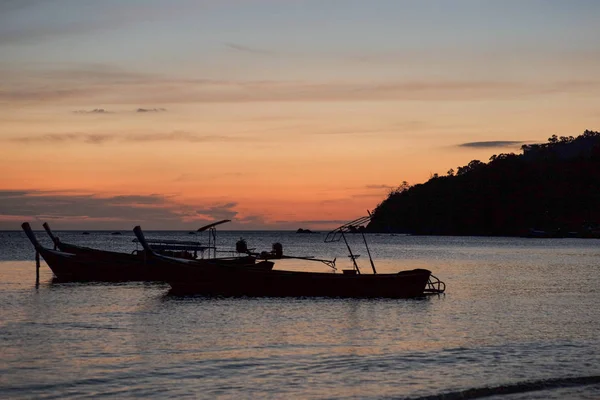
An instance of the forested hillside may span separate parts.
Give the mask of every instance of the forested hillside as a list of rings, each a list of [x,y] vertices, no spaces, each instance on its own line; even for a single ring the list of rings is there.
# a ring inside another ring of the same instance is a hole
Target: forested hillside
[[[522,146],[522,154],[501,154],[492,156],[487,164],[475,159],[467,165],[449,171],[446,176],[435,175],[426,183],[410,186],[405,182],[395,190],[374,210],[372,220],[368,227],[370,232],[388,232],[439,235],[526,235],[540,230],[551,236],[597,236],[600,222],[600,132],[586,131],[578,137],[562,137],[552,136],[547,143]]]

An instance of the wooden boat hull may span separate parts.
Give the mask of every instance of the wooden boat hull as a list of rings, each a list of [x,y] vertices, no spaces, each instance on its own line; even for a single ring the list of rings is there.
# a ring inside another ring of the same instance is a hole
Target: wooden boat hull
[[[83,282],[87,281],[110,282],[139,281],[150,281],[157,280],[152,270],[148,265],[142,262],[136,263],[123,263],[104,260],[88,256],[72,254],[46,249],[39,249],[40,254],[49,266],[58,281],[74,281]]]
[[[62,276],[71,276],[70,280],[101,281],[120,282],[127,281],[162,281],[163,274],[155,259],[145,257],[143,250],[135,254],[131,254],[100,250],[60,242],[57,246],[62,252],[74,254],[80,256],[78,260],[81,267],[73,271],[63,271]],[[256,257],[246,256],[248,257],[239,257],[208,259],[190,260],[191,265],[203,265],[208,264],[250,266],[256,263]],[[83,268],[88,271],[79,271]]]
[[[128,264],[144,264],[144,256],[143,251],[132,254],[97,249],[86,247],[61,242],[56,244],[57,249],[65,253],[80,255],[96,259],[98,261],[123,263]]]
[[[99,258],[95,252],[90,253],[72,254],[46,249],[40,249],[40,254],[59,281],[80,282],[117,282],[140,281],[164,281],[166,264],[152,257],[145,260],[142,255],[133,261],[126,259],[111,258],[101,254]],[[255,258],[241,259],[212,259],[188,261],[190,268],[225,268],[231,265],[241,269],[246,268],[261,267],[260,263],[254,264]]]

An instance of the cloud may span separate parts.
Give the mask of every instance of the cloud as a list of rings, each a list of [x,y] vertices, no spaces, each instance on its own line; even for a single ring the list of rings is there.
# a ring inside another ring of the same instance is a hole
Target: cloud
[[[297,224],[302,224],[319,225],[344,224],[348,222],[347,220],[302,220],[298,221],[278,221],[276,222],[283,223],[288,223],[293,222]]]
[[[162,133],[126,134],[112,134],[66,133],[38,135],[23,136],[7,138],[8,141],[16,143],[37,143],[60,144],[74,142],[99,145],[109,142],[134,143],[151,142],[176,142],[199,143],[237,141],[243,140],[243,139],[220,135],[207,135],[195,134],[183,131],[172,131],[174,132]]]
[[[561,81],[538,83],[516,81],[456,80],[421,81],[413,80],[400,81],[360,82],[347,81],[329,82],[214,80],[198,78],[191,79],[130,71],[104,65],[73,65],[67,68],[49,66],[44,69],[29,67],[4,69],[0,71],[7,82],[0,90],[0,103],[4,102],[10,105],[45,103],[82,103],[93,97],[105,104],[135,104],[152,102],[162,104],[191,103],[236,103],[286,101],[300,102],[305,101],[395,101],[399,100],[442,101],[470,101],[486,99],[506,99],[528,96],[569,93],[586,93],[595,94],[600,86],[600,81]]]
[[[2,15],[6,15],[9,13],[22,10],[30,7],[37,4],[41,4],[47,0],[0,0],[0,12]]]
[[[208,207],[201,209],[196,210],[196,214],[200,216],[205,217],[211,219],[231,219],[235,218],[238,212],[233,209],[239,205],[235,202],[231,202],[225,204]]]
[[[168,111],[164,108],[154,108],[150,109],[144,108],[139,108],[135,111],[138,113],[151,113],[164,112]]]
[[[86,110],[78,110],[74,111],[74,113],[79,114],[109,114],[113,112],[111,112],[101,108],[96,108],[98,109]]]
[[[361,135],[372,134],[391,131],[393,129],[387,128],[364,128],[357,127],[353,128],[345,128],[330,130],[323,130],[315,129],[311,130],[311,134],[322,135]]]
[[[19,143],[38,143],[61,144],[71,142],[80,142],[90,144],[101,144],[113,140],[115,136],[103,134],[93,134],[71,133],[65,133],[63,134],[50,134],[30,136],[24,136],[8,138],[8,141]]]
[[[152,194],[150,195],[119,195],[110,197],[110,204],[115,205],[135,204],[136,205],[152,205],[163,204],[169,196],[157,194]]]
[[[233,172],[211,173],[203,170],[202,172],[186,173],[181,174],[174,178],[171,182],[187,182],[185,183],[194,182],[205,182],[215,180],[221,180],[226,177],[233,177],[235,178],[244,176],[247,174],[240,172]]]
[[[113,114],[116,112],[109,111],[103,108],[94,108],[96,109],[86,110],[79,110],[73,111],[73,113],[78,114]],[[139,108],[135,110],[135,113],[156,113],[165,112],[168,110],[165,108]]]
[[[470,142],[464,143],[457,145],[458,147],[477,148],[496,148],[511,147],[515,147],[524,143],[526,143],[522,141],[483,141],[479,142]]]
[[[265,55],[276,55],[276,53],[272,51],[257,48],[244,45],[235,43],[227,42],[225,46],[236,51],[241,52],[254,54]]]
[[[0,0],[0,45],[16,45],[36,43],[66,36],[76,36],[126,27],[130,27],[137,23],[170,19],[189,12],[192,5],[182,4],[176,8],[170,7],[166,13],[165,8],[158,5],[146,5],[140,7],[125,4],[119,7],[101,2],[91,5],[86,2],[73,2],[73,10],[78,19],[67,21],[45,18],[40,24],[35,16],[46,14],[59,6],[48,0]],[[19,24],[13,23],[12,13],[20,13]]]
[[[296,229],[300,226],[310,225],[324,228],[342,224],[347,221],[335,219],[289,221],[276,221],[258,213],[239,213],[240,204],[236,202],[199,201],[195,204],[180,203],[176,194],[134,194],[110,195],[71,190],[57,191],[31,190],[0,190],[0,229],[19,229],[19,223],[25,221],[57,221],[55,229],[129,229],[138,224],[147,229],[179,229],[186,230],[195,229],[212,221],[227,219],[235,220],[225,229]]]
[[[226,141],[230,138],[226,136],[210,135],[198,135],[183,131],[174,131],[169,133],[154,133],[130,135],[126,135],[122,140],[128,142],[152,142],[161,141],[184,142],[196,143],[203,142]]]
[[[37,190],[0,190],[0,229],[18,229],[18,221],[31,220],[50,220],[60,221],[62,225],[61,229],[84,226],[102,229],[129,228],[136,224],[142,223],[150,229],[197,228],[199,222],[221,219],[231,219],[237,215],[237,203],[231,203],[203,206],[201,204],[191,205],[179,203],[175,195],[161,194],[137,195],[103,195],[94,193],[56,192]]]
[[[368,184],[370,185],[366,185],[365,188],[370,189],[380,190],[381,189],[391,189],[395,188],[395,187],[391,185],[379,184]]]
[[[171,203],[167,196],[158,194],[144,196],[140,195],[130,196],[125,195],[117,196],[103,196],[95,194],[83,194],[61,193],[32,190],[24,191],[0,191],[0,208],[4,216],[26,216],[32,218],[43,216],[47,218],[91,220],[100,219],[107,219],[115,221],[157,220],[166,221],[178,220],[180,213],[177,205]]]
[[[0,45],[7,45],[29,43],[36,42],[40,40],[47,39],[57,36],[86,33],[95,31],[103,27],[95,24],[88,25],[81,23],[74,23],[63,26],[27,28],[20,28],[7,30],[3,30],[0,35]]]

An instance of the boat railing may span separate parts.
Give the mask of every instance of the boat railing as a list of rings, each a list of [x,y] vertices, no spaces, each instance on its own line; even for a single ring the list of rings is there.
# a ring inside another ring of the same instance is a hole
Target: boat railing
[[[426,287],[424,291],[425,294],[441,294],[445,292],[446,284],[434,275],[430,275],[430,277],[427,283]]]

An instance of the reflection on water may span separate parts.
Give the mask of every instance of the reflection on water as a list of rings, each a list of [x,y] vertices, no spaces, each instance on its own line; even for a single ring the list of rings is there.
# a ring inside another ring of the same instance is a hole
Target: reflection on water
[[[381,272],[426,266],[449,285],[447,294],[419,300],[179,297],[170,295],[168,284],[55,284],[47,267],[41,268],[41,286],[35,289],[35,267],[32,261],[0,261],[0,344],[0,393],[9,398],[96,397],[135,397],[314,398],[415,398],[433,395],[460,393],[479,388],[530,388],[537,382],[546,382],[549,390],[514,393],[502,399],[549,398],[598,398],[600,385],[592,379],[600,375],[600,345],[597,338],[600,318],[597,261],[600,257],[597,241],[574,240],[540,241],[513,239],[381,237],[370,238]],[[279,239],[291,254],[329,255],[313,235],[271,234],[266,239],[258,235],[252,241],[266,244]],[[568,388],[569,379],[584,377],[593,381]],[[115,237],[91,239],[107,247]],[[30,247],[14,258],[32,259]],[[289,268],[308,268],[301,264],[291,264]]]

